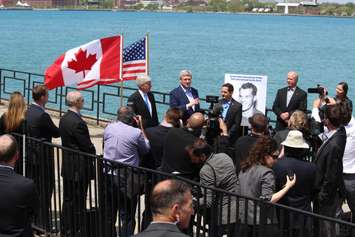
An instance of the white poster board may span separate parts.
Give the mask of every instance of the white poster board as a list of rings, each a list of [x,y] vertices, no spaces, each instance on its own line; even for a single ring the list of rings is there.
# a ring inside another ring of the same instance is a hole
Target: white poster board
[[[263,75],[253,75],[231,74],[225,74],[225,83],[231,83],[234,88],[233,98],[242,104],[243,113],[242,114],[242,121],[241,126],[249,126],[248,118],[252,116],[252,115],[256,113],[260,113],[265,114],[266,105],[267,89],[267,76]]]

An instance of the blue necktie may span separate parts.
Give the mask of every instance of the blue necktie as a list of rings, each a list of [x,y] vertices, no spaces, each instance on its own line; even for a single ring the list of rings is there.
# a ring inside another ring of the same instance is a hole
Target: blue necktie
[[[148,98],[147,94],[144,94],[144,100],[149,112],[150,114],[151,112],[150,107],[148,102]]]

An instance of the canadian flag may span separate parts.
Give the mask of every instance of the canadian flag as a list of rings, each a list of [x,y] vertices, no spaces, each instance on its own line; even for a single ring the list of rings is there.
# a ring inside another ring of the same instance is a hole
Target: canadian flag
[[[77,89],[84,89],[99,84],[108,84],[120,81],[122,65],[122,53],[123,37],[120,35],[111,37],[99,39],[69,50],[58,58],[56,60],[53,64],[46,69],[44,83],[48,89],[52,89],[63,86],[76,86]]]

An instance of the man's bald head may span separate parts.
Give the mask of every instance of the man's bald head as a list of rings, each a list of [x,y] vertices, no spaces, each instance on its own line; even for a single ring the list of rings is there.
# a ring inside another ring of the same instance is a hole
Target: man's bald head
[[[175,204],[183,205],[186,201],[185,198],[185,194],[191,192],[191,187],[184,182],[174,179],[169,180],[165,180],[158,183],[154,188],[151,195],[151,210],[153,215],[169,215],[170,210],[173,206]]]
[[[16,155],[17,153],[17,143],[14,137],[10,135],[7,134],[5,135],[0,136],[0,163],[7,163],[11,162]]]
[[[198,112],[194,113],[190,116],[190,117],[187,122],[187,127],[194,129],[202,128],[205,120],[204,119],[204,115],[202,113]]]

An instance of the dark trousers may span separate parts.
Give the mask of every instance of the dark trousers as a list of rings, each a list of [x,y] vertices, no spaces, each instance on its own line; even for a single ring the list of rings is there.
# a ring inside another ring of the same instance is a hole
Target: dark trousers
[[[135,225],[135,216],[138,194],[131,197],[127,194],[127,183],[126,177],[121,177],[117,175],[110,175],[105,175],[104,202],[103,215],[104,221],[105,237],[117,237],[116,226],[117,213],[119,210],[119,218],[118,223],[119,233],[119,237],[126,237],[130,236],[134,233]]]
[[[31,162],[34,161],[30,158],[26,165],[26,176],[32,179],[35,183],[37,191],[39,195],[40,201],[40,207],[39,214],[36,219],[35,223],[50,232],[52,224],[52,220],[51,199],[54,187],[54,162],[52,157],[44,155],[37,157],[37,162]]]
[[[63,177],[63,203],[61,219],[61,230],[62,236],[69,237],[73,237],[80,236],[84,237],[84,223],[86,211],[86,200],[87,192],[89,181],[86,179],[80,179],[76,181]]]
[[[334,199],[330,201],[326,204],[319,203],[317,199],[314,203],[314,212],[318,214],[334,218],[336,217],[336,212],[337,210],[340,206],[342,202],[342,198],[341,198],[339,193],[337,192]],[[335,237],[336,235],[335,224],[328,221],[323,220],[319,220],[319,221],[315,223],[315,236],[324,237]]]

